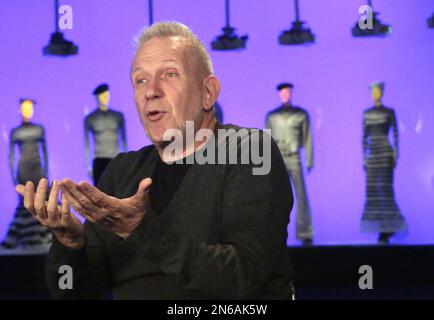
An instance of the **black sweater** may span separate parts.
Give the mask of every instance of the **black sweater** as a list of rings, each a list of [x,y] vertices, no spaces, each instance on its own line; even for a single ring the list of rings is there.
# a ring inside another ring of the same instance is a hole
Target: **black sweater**
[[[115,299],[290,299],[292,275],[286,244],[289,216],[293,203],[293,197],[289,180],[281,155],[273,140],[271,150],[271,171],[265,175],[252,175],[253,164],[195,164],[188,168],[177,189],[160,212],[151,208],[134,232],[125,240],[96,224],[85,222],[86,244],[84,250],[73,250],[64,247],[55,239],[48,255],[47,268],[47,279],[51,297],[58,299],[100,298],[104,291],[111,291]],[[154,146],[147,146],[138,151],[119,154],[108,166],[100,181],[99,188],[105,193],[120,198],[130,197],[135,194],[141,180],[152,175],[159,156]],[[72,266],[74,279],[72,290],[61,290],[58,285],[60,265]],[[237,149],[251,134],[250,130],[248,135],[243,135]]]

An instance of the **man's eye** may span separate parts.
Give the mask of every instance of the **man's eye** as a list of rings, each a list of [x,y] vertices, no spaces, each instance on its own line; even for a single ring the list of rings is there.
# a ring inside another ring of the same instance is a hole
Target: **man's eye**
[[[168,72],[166,75],[166,77],[171,78],[175,78],[176,77],[176,73],[174,72]]]
[[[145,83],[147,81],[144,79],[138,79],[134,82],[136,82],[136,85],[141,85]]]

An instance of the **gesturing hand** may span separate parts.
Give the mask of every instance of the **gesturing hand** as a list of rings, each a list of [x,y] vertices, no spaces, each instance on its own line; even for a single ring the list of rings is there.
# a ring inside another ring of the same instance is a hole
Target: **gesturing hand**
[[[84,227],[78,218],[70,212],[69,205],[63,194],[62,197],[62,204],[58,206],[59,183],[55,180],[53,183],[48,202],[46,200],[46,195],[48,187],[48,182],[45,178],[40,180],[35,195],[34,184],[28,180],[25,186],[21,184],[16,186],[16,191],[24,197],[24,206],[40,223],[50,229],[59,242],[68,247],[78,249],[84,247]]]
[[[149,195],[149,189],[152,181],[149,177],[140,182],[137,193],[130,198],[120,199],[108,195],[100,191],[86,182],[75,183],[69,179],[65,179],[61,181],[60,186],[61,190],[72,207],[81,215],[90,221],[101,225],[115,233],[123,238],[128,237],[139,224],[145,215],[150,204]]]

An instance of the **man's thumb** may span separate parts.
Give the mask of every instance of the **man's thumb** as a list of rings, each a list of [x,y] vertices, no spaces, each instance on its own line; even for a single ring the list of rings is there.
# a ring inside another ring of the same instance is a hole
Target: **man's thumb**
[[[149,191],[149,189],[152,183],[152,179],[148,178],[144,178],[140,183],[137,192],[135,196],[140,198],[144,198],[144,197]]]

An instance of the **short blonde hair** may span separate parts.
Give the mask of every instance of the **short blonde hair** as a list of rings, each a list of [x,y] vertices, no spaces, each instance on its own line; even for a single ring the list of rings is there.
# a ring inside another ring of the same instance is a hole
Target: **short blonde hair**
[[[145,43],[150,40],[154,38],[175,37],[179,37],[186,40],[197,52],[199,54],[201,67],[207,75],[213,75],[214,73],[212,64],[211,59],[207,51],[203,42],[185,25],[181,23],[173,21],[162,21],[153,24],[149,27],[144,28],[138,35],[135,40],[135,47],[136,51]]]

